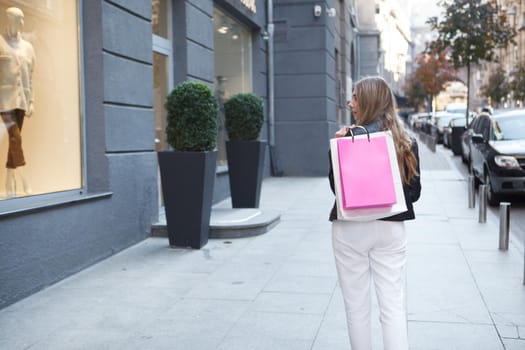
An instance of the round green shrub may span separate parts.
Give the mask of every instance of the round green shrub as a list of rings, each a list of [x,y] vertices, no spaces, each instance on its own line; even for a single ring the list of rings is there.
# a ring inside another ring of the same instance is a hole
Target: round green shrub
[[[257,140],[259,136],[264,120],[263,109],[263,102],[261,98],[251,93],[241,93],[233,96],[224,104],[225,116],[225,124],[229,139],[232,140]]]
[[[165,105],[167,112],[167,125],[166,129],[167,141],[173,148],[179,151],[210,151],[215,149],[217,137],[217,101],[211,89],[203,83],[191,81],[187,81],[179,84],[171,91],[167,98]]]

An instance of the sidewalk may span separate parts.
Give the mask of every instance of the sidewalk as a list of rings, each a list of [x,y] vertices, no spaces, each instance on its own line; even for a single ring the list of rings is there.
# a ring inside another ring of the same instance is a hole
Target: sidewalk
[[[212,240],[201,250],[170,249],[166,238],[151,238],[69,278],[0,311],[0,349],[131,349],[236,350],[349,350],[342,299],[337,280],[331,247],[329,213],[333,200],[326,178],[267,178],[263,183],[261,208],[281,212],[281,222],[269,232],[255,237],[227,240]],[[498,251],[499,220],[489,212],[486,224],[478,224],[478,209],[467,209],[467,183],[443,153],[430,153],[420,142],[423,186],[422,198],[415,205],[417,220],[406,223],[409,236],[407,290],[410,348],[414,350],[471,350],[525,349],[525,288],[522,284],[523,272],[523,248],[511,238],[509,252]],[[376,305],[374,305],[374,349],[382,349]]]

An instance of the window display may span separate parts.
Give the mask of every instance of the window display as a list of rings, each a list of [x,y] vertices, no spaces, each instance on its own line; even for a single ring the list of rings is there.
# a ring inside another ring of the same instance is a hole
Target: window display
[[[33,46],[21,36],[24,25],[24,14],[19,8],[11,7],[6,10],[7,24],[4,36],[0,35],[0,115],[8,131],[8,147],[6,167],[6,197],[15,197],[16,170],[18,169],[25,193],[31,193],[31,188],[28,181],[20,170],[25,165],[25,161],[22,146],[21,132],[25,116],[31,117],[33,110],[33,99],[32,76],[35,63],[35,56]]]
[[[2,121],[0,125],[0,199],[10,199],[23,196],[49,193],[77,189],[82,187],[81,164],[81,136],[80,118],[78,32],[77,5],[76,1],[57,0],[42,1],[0,0],[0,15],[2,27],[0,31],[0,114]]]
[[[218,163],[222,165],[226,164],[226,151],[225,147],[226,133],[224,121],[223,103],[236,93],[243,93],[252,92],[252,43],[251,32],[246,29],[242,24],[218,9],[214,9],[214,37],[215,71],[215,90],[219,103],[219,112],[218,157]]]

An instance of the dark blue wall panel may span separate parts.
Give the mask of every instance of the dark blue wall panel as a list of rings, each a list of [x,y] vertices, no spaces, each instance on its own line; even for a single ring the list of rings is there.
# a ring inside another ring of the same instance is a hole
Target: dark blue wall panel
[[[142,63],[104,52],[103,59],[105,76],[104,77],[104,102],[109,103],[127,104],[127,105],[151,107],[153,103],[153,69],[152,65]]]
[[[131,15],[122,9],[107,3],[103,3],[103,45],[106,50],[134,59],[146,62],[152,63],[152,45],[151,22],[141,17]]]
[[[124,106],[117,106],[107,105],[104,109],[106,136],[106,151],[111,152],[134,151],[138,150],[154,152],[155,147],[154,141],[155,137],[153,109],[149,109]]]

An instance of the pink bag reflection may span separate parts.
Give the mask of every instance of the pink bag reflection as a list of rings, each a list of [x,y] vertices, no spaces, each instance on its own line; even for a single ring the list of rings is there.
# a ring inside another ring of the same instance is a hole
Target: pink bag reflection
[[[349,209],[373,207],[386,207],[391,206],[396,203],[396,195],[389,154],[386,138],[384,135],[380,137],[366,138],[342,138],[337,140],[341,184],[342,200],[344,209]]]

